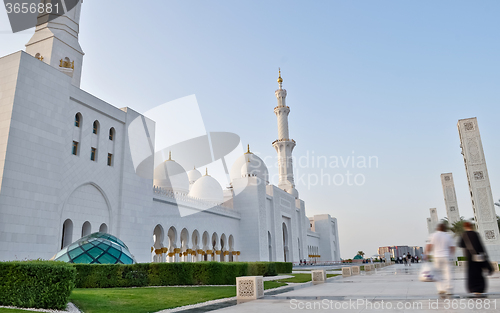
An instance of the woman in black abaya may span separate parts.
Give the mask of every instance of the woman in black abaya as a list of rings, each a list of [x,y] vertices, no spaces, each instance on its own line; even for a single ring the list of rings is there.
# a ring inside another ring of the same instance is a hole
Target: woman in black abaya
[[[464,222],[464,228],[465,232],[462,235],[459,245],[460,247],[464,248],[465,255],[467,259],[467,283],[468,291],[476,295],[479,295],[485,292],[486,288],[486,282],[483,273],[483,269],[487,269],[491,275],[493,270],[491,265],[485,253],[485,250],[478,233],[473,230],[471,222]],[[477,257],[473,257],[473,255],[484,255],[485,259],[481,261],[477,261]]]

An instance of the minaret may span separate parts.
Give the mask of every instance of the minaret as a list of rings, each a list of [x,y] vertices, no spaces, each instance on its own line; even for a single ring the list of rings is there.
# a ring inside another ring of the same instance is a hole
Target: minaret
[[[81,73],[84,53],[81,48],[78,40],[79,28],[79,24],[82,0],[76,0],[77,4],[70,11],[66,11],[65,5],[60,9],[64,14],[54,19],[46,13],[40,14],[37,19],[37,24],[34,35],[26,45],[26,52],[31,55],[59,70],[72,78],[72,84],[78,87],[80,86]],[[64,5],[65,1],[46,0],[43,2],[56,4],[56,1]]]
[[[298,198],[298,192],[295,188],[293,175],[292,152],[296,144],[295,141],[289,138],[288,121],[288,117],[290,110],[285,101],[287,94],[286,90],[282,88],[283,79],[281,77],[281,73],[279,69],[279,77],[278,79],[279,89],[275,91],[278,103],[277,107],[274,108],[274,112],[277,116],[278,130],[278,139],[272,143],[278,154],[279,172],[279,180],[278,187]]]
[[[448,221],[451,227],[455,222],[460,221],[460,215],[459,213],[457,199],[455,190],[453,177],[452,173],[445,173],[441,174],[441,178],[444,196],[445,204],[447,212]]]
[[[500,236],[488,172],[483,148],[477,121],[476,117],[467,119],[462,119],[458,121],[458,128],[461,144],[462,151],[469,187],[470,194],[477,230],[486,245],[490,259],[493,261],[500,261]]]
[[[437,209],[435,208],[430,208],[430,226],[431,232],[437,231],[436,230],[436,228],[439,223],[439,219],[437,213]]]

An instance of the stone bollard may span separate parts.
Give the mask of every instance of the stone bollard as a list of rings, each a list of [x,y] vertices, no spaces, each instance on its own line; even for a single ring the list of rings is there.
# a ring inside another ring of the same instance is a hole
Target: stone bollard
[[[367,272],[372,270],[371,267],[371,265],[369,264],[365,264],[364,267],[364,271]]]
[[[494,271],[500,271],[499,269],[498,262],[491,261],[491,263],[490,261],[492,268],[493,266]]]
[[[254,300],[260,298],[264,296],[264,291],[263,276],[245,276],[236,278],[237,294],[237,301],[246,300]]]
[[[324,270],[313,270],[311,271],[312,283],[315,284],[324,283],[326,280],[326,271]]]
[[[342,276],[344,277],[348,277],[352,275],[351,267],[342,267]]]
[[[353,266],[352,265],[351,270],[352,275],[359,275],[360,273],[360,266]]]

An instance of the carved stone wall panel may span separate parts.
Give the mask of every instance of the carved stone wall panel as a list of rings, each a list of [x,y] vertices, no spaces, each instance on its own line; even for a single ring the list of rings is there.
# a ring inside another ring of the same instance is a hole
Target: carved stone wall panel
[[[467,139],[467,143],[470,159],[469,157],[469,162],[472,164],[476,164],[481,163],[481,154],[480,152],[478,143],[476,138],[469,138]]]
[[[481,221],[481,222],[485,222],[492,221],[492,218],[491,209],[488,204],[489,203],[488,199],[488,195],[487,188],[483,187],[485,188],[478,188],[477,191],[478,206],[479,212],[479,217]]]
[[[446,193],[447,201],[452,202],[456,201],[455,196],[454,188],[451,186],[446,186],[445,191],[446,189]]]

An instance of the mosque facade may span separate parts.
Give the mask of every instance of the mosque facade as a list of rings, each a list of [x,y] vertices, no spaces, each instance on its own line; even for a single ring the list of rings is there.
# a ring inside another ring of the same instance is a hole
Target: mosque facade
[[[155,121],[129,108],[118,108],[80,89],[80,81],[84,53],[78,42],[81,2],[63,16],[47,21],[40,18],[34,34],[26,46],[26,52],[20,51],[0,58],[0,260],[48,259],[76,240],[98,231],[116,236],[125,242],[136,262],[263,261],[281,261],[296,262],[306,259],[322,262],[340,260],[337,219],[326,214],[307,217],[304,202],[300,198],[293,179],[292,151],[296,143],[289,137],[288,116],[290,109],[286,104],[286,90],[282,88],[283,79],[279,76],[275,94],[278,104],[274,109],[278,123],[278,139],[272,144],[278,154],[279,182],[277,186],[270,184],[268,170],[263,160],[248,149],[229,167],[230,186],[224,187],[204,168],[187,170],[177,162],[175,154],[160,162],[154,158]],[[146,156],[138,165],[133,154]]]

